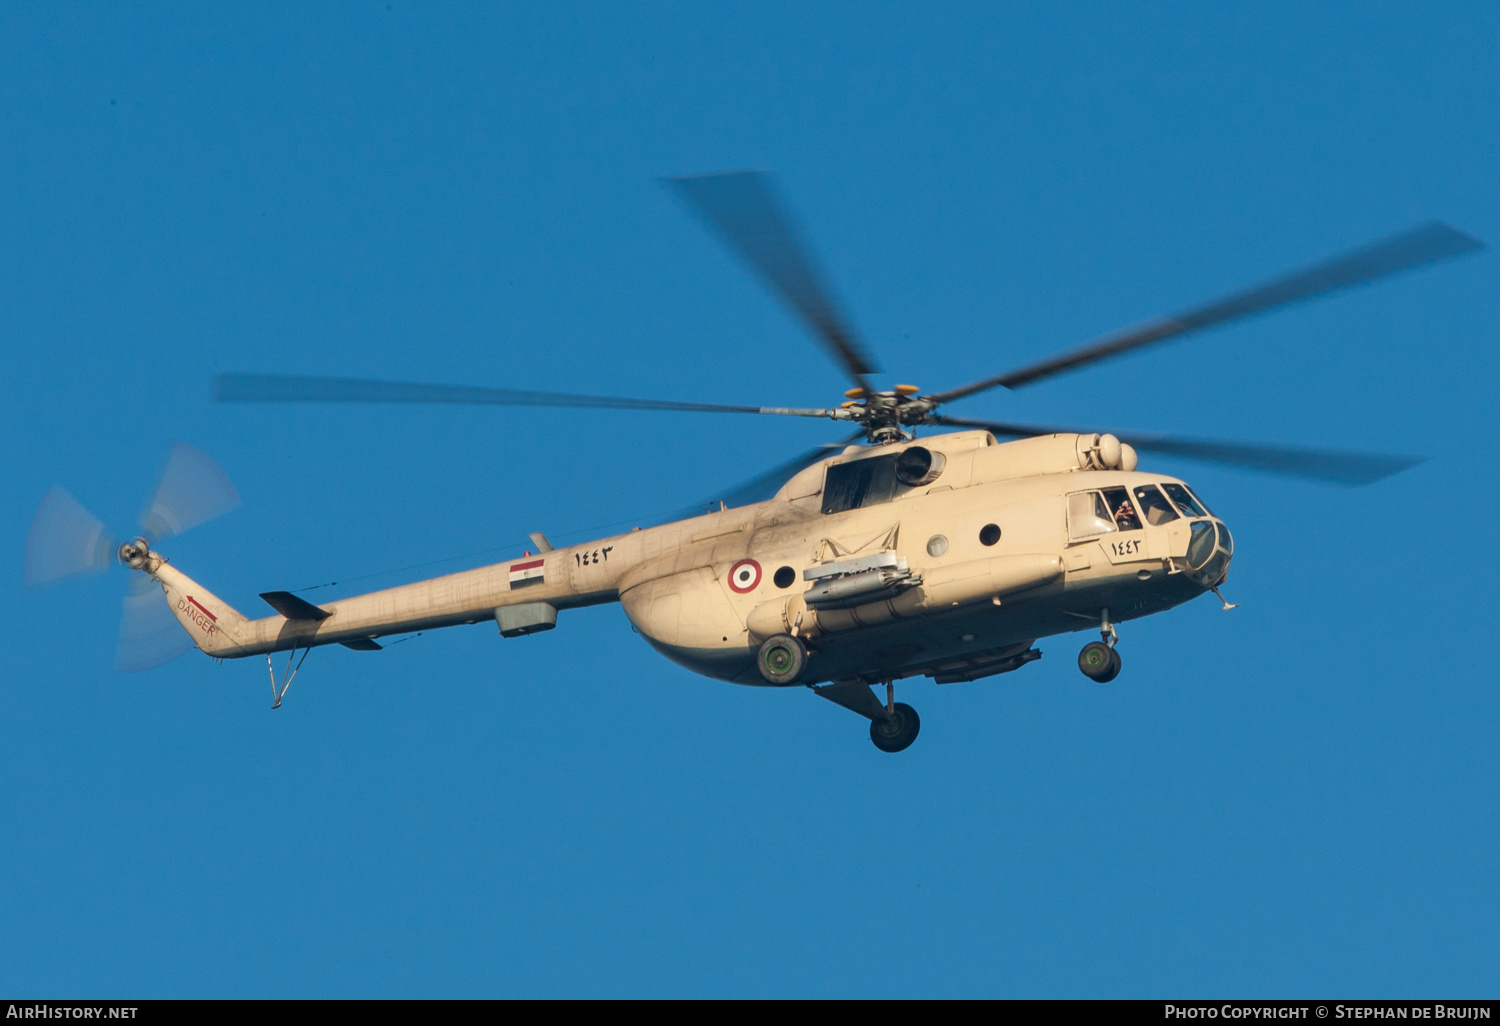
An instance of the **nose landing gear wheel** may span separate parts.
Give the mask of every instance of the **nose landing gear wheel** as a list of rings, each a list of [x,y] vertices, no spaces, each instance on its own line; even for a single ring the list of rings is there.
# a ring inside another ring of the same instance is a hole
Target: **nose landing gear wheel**
[[[910,746],[917,737],[920,727],[920,722],[915,709],[904,703],[895,703],[893,714],[887,719],[876,719],[871,721],[870,733],[872,742],[882,751],[892,753],[899,752]]]
[[[1099,683],[1109,683],[1120,673],[1122,663],[1118,652],[1103,642],[1091,642],[1082,649],[1078,658],[1079,668],[1084,675]]]

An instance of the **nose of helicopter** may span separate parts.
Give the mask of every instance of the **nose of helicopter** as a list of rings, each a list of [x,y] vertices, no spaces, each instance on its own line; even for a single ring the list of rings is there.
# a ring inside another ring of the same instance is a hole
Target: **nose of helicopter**
[[[1193,522],[1186,558],[1188,577],[1205,589],[1210,589],[1218,585],[1224,578],[1233,553],[1233,540],[1227,526],[1217,519],[1206,519]]]

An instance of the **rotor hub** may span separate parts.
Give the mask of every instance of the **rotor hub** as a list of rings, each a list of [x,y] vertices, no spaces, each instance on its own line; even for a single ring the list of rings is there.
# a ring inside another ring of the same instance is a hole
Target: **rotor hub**
[[[117,557],[120,563],[131,569],[138,570],[146,570],[151,554],[148,541],[143,537],[138,537],[121,545],[117,553]]]
[[[857,421],[864,426],[869,441],[874,444],[888,444],[911,440],[915,436],[909,429],[927,423],[937,404],[929,397],[918,395],[919,389],[912,385],[899,385],[892,391],[870,392],[862,388],[852,389],[845,393],[848,399],[842,406],[849,419]]]

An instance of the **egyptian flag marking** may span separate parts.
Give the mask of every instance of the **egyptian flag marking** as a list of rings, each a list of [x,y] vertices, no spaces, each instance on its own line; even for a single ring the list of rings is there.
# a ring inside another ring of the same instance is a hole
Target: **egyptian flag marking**
[[[544,558],[534,560],[511,565],[509,569],[509,584],[512,589],[524,586],[544,583]]]

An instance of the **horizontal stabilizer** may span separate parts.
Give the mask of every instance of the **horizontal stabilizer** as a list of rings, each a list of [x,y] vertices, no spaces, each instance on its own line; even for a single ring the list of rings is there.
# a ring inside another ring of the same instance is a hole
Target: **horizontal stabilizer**
[[[347,648],[358,651],[377,651],[383,648],[372,638],[362,638],[353,640],[341,642],[339,643]]]
[[[306,620],[319,621],[327,618],[333,614],[286,591],[261,592],[260,597],[289,620]]]

